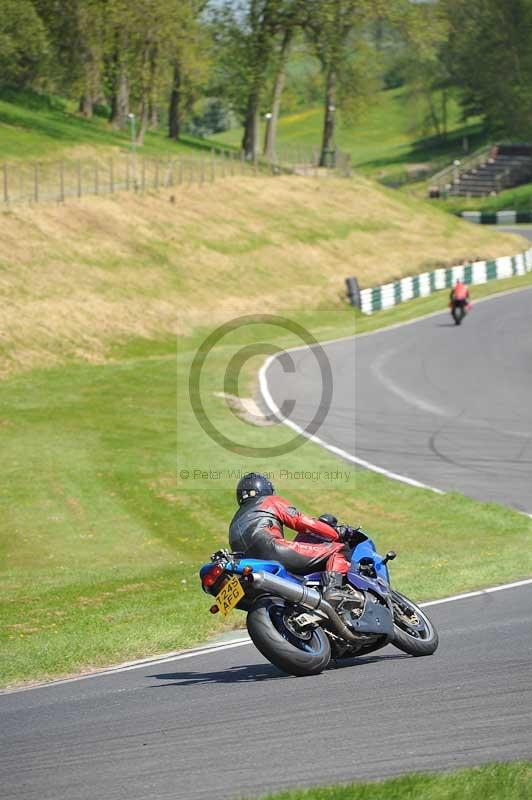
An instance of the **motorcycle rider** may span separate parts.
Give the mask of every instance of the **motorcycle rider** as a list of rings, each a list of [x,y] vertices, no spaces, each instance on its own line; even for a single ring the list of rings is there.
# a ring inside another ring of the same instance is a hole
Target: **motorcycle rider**
[[[469,290],[466,284],[457,279],[455,285],[451,291],[450,295],[450,299],[451,303],[460,302],[465,304],[469,304],[470,300],[470,295]]]
[[[350,566],[351,547],[366,537],[348,526],[336,526],[336,519],[330,515],[324,515],[318,519],[306,516],[287,500],[277,495],[272,483],[265,475],[258,473],[248,473],[241,478],[236,489],[236,496],[239,507],[230,523],[229,541],[232,552],[240,552],[249,557],[280,562],[286,569],[295,574],[303,575],[322,570],[321,583],[325,597],[329,602],[341,599],[342,595],[338,593]],[[283,530],[284,524],[298,533],[294,541],[285,540]]]

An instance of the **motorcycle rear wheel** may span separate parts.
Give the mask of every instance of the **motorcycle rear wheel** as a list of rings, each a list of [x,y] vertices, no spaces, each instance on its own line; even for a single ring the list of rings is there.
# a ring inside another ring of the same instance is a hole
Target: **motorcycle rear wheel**
[[[439,641],[438,634],[434,626],[422,609],[405,596],[392,589],[392,600],[394,608],[394,631],[391,643],[404,652],[414,656],[422,656],[431,655],[436,651]]]
[[[289,623],[291,610],[283,599],[274,597],[263,597],[256,601],[247,615],[247,628],[251,639],[263,656],[282,671],[295,676],[307,676],[319,674],[329,664],[331,657],[330,643],[324,631],[319,627],[298,633]]]
[[[453,307],[452,315],[456,325],[460,325],[465,315],[465,312],[462,307],[455,307],[454,309]]]

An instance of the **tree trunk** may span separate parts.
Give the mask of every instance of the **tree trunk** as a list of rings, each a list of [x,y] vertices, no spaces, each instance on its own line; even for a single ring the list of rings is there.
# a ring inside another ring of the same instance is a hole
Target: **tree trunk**
[[[158,108],[155,102],[152,101],[150,109],[150,130],[157,130],[159,126],[159,117]]]
[[[430,117],[432,121],[432,125],[435,133],[438,138],[441,138],[441,129],[440,124],[434,102],[433,93],[429,87],[425,92],[429,110]]]
[[[83,65],[83,92],[80,100],[79,109],[83,116],[88,119],[92,118],[94,105],[93,86],[93,76],[92,65],[89,54],[87,55]]]
[[[149,103],[148,112],[149,126],[151,130],[156,130],[158,126],[157,87],[158,48],[156,44],[151,48],[150,59],[149,84]]]
[[[293,34],[293,29],[288,29],[285,33],[281,47],[278,67],[275,79],[272,97],[271,116],[266,126],[264,149],[264,153],[267,158],[271,160],[275,159],[276,155],[276,134],[282,95],[285,79],[285,70],[292,38]]]
[[[168,118],[168,135],[170,139],[178,140],[181,132],[181,71],[179,62],[176,58],[174,62],[172,87],[170,99]]]
[[[246,158],[255,161],[258,155],[259,147],[259,91],[255,88],[249,94],[242,145]]]
[[[149,98],[145,95],[142,100],[141,105],[140,118],[140,122],[136,142],[138,146],[142,147],[144,143],[144,139],[146,131],[148,127],[149,117]]]
[[[124,124],[127,118],[129,111],[129,83],[127,66],[121,53],[123,43],[119,43],[113,57],[113,72],[110,121],[114,128],[121,128]]]
[[[88,119],[92,118],[93,114],[93,101],[91,92],[89,87],[85,87],[85,89],[80,99],[79,109],[83,116]]]
[[[328,166],[330,163],[330,154],[334,148],[335,120],[335,114],[336,110],[335,103],[335,88],[336,76],[334,68],[329,67],[327,74],[324,123],[320,161],[320,166]]]

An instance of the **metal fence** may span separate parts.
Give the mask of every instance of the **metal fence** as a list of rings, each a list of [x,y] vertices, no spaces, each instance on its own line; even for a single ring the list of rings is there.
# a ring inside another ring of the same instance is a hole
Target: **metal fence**
[[[237,175],[292,174],[315,175],[340,173],[345,175],[350,174],[350,164],[348,155],[336,152],[330,168],[319,168],[317,149],[290,148],[279,153],[275,160],[260,159],[254,162],[245,159],[243,152],[213,149],[194,156],[151,157],[130,153],[101,158],[35,162],[5,163],[0,166],[0,201],[6,205],[23,203],[64,202],[69,198],[80,198],[87,195],[106,195],[124,191],[143,192],[163,188],[196,184],[201,185],[223,178]]]

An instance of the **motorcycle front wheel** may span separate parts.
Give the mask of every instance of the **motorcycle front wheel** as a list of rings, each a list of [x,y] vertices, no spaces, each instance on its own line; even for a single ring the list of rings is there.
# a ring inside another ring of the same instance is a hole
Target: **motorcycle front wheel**
[[[263,656],[282,671],[295,676],[308,676],[317,674],[327,667],[331,658],[331,650],[328,638],[320,627],[299,630],[294,620],[303,610],[288,606],[283,599],[274,597],[263,597],[256,601],[247,615],[247,628],[251,639]]]
[[[391,643],[404,652],[414,656],[422,656],[431,655],[436,651],[439,641],[438,633],[430,620],[420,607],[399,592],[391,590],[394,616],[394,631]]]

